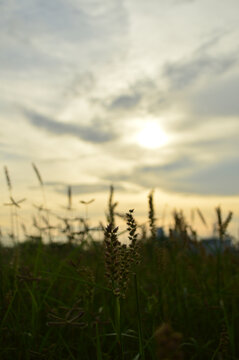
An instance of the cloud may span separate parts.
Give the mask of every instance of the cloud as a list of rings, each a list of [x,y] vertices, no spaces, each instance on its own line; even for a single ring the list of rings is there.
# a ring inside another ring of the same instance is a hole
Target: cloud
[[[49,166],[54,177],[59,172],[63,180],[79,152],[86,157],[79,160],[83,175],[91,172],[109,181],[129,182],[149,188],[158,186],[165,190],[189,193],[236,193],[237,161],[233,157],[237,152],[238,126],[231,121],[238,121],[239,107],[237,99],[239,78],[238,69],[238,31],[236,25],[233,37],[224,30],[232,28],[231,21],[236,15],[235,6],[220,5],[218,20],[214,13],[216,0],[208,4],[197,1],[192,7],[189,0],[154,1],[90,0],[59,0],[56,4],[45,0],[33,2],[29,0],[13,1],[0,3],[0,46],[1,104],[5,106],[1,115],[3,141],[9,140],[12,145],[5,157],[15,159],[11,152],[33,154],[46,161],[50,153]],[[172,140],[167,146],[154,151],[145,149],[137,144],[137,132],[150,117],[159,122]],[[101,179],[100,184],[74,184],[76,193],[106,191],[108,187]],[[24,109],[32,109],[22,111],[27,121],[14,125],[19,116],[12,105],[17,102]],[[62,119],[85,119],[78,122],[61,122],[54,114],[56,108]],[[76,147],[73,138],[100,145],[94,149],[79,141]],[[64,193],[66,184],[60,183],[51,186],[56,191]],[[115,175],[105,174],[109,170],[120,172]],[[233,178],[223,175],[223,167]],[[63,135],[69,138],[62,141]],[[162,19],[159,27],[158,18]],[[177,32],[172,32],[172,25]],[[57,158],[61,163],[56,164]]]
[[[85,71],[87,72],[81,72],[74,75],[73,79],[69,84],[69,85],[65,87],[64,91],[64,95],[71,99],[74,98],[85,97],[85,95],[90,93],[94,88],[96,84],[96,79],[93,73],[89,71]]]
[[[183,4],[192,3],[196,2],[196,0],[174,0],[174,3],[179,5]]]
[[[93,143],[103,143],[111,141],[117,138],[117,135],[113,132],[111,128],[107,129],[104,128],[101,121],[95,119],[92,124],[86,125],[75,124],[69,123],[65,123],[59,122],[48,117],[40,114],[33,111],[28,110],[24,110],[24,114],[26,115],[28,121],[36,128],[44,130],[50,134],[57,135],[61,136],[66,135],[78,138],[85,141]]]
[[[229,196],[239,195],[239,189],[238,185],[239,181],[239,158],[234,158],[230,160],[226,159],[216,161],[210,164],[197,160],[192,157],[180,157],[168,164],[149,166],[142,166],[136,167],[132,170],[125,173],[121,173],[110,176],[110,175],[106,178],[115,181],[129,182],[133,184],[139,185],[145,188],[158,188],[165,191],[189,194]]]
[[[15,151],[10,152],[6,151],[1,151],[1,155],[5,162],[14,161],[12,162],[16,161],[18,162],[20,161],[24,161],[29,160],[29,157],[25,155],[19,153],[13,152]]]
[[[0,92],[5,103],[10,104],[16,102],[32,108],[42,106],[44,110],[61,106],[69,100],[70,95],[79,95],[79,85],[73,83],[66,99],[64,88],[76,77],[87,72],[96,76],[97,80],[101,77],[105,67],[109,69],[116,58],[119,63],[124,55],[127,44],[128,26],[127,13],[121,0],[110,1],[106,0],[91,0],[87,1],[67,0],[58,0],[56,4],[45,0],[21,0],[21,6],[18,0],[13,0],[9,2],[0,2],[0,13],[4,16],[0,16],[0,75],[1,79]],[[85,88],[90,86],[91,79],[85,79]],[[79,82],[83,81],[79,77]]]
[[[7,4],[0,3],[0,8],[4,14],[0,20],[0,28],[4,29],[4,33],[11,38],[19,40],[23,44],[24,42],[37,48],[42,45],[42,51],[46,45],[47,47],[49,40],[55,48],[59,47],[59,43],[54,43],[54,39],[58,39],[62,45],[78,42],[83,46],[95,45],[98,49],[98,41],[103,37],[109,40],[117,33],[122,30],[121,25],[124,24],[124,31],[127,27],[127,21],[125,11],[120,1],[114,1],[114,4],[110,4],[106,1],[97,0],[95,1],[80,2],[72,0],[58,0],[57,4],[44,0],[32,2],[31,0],[22,0],[20,7],[17,0],[14,0]],[[41,40],[39,44],[35,43],[36,38]],[[100,43],[106,50],[106,43]],[[56,55],[59,54],[59,49]]]
[[[237,56],[233,54],[225,56],[221,56],[220,58],[207,55],[197,55],[188,60],[183,61],[183,60],[173,63],[168,63],[165,67],[163,73],[164,76],[169,79],[172,88],[178,90],[190,85],[194,84],[197,80],[203,76],[208,75],[221,75],[230,69],[237,64],[238,60]]]
[[[185,177],[185,179],[178,184],[178,191],[189,193],[196,193],[202,195],[211,195],[234,196],[239,195],[239,158],[234,158],[232,159],[226,159],[217,163],[196,171]]]
[[[212,84],[208,84],[206,88],[193,93],[191,98],[193,111],[198,115],[223,117],[228,116],[239,116],[239,103],[238,99],[239,87],[239,74],[237,74],[224,79],[219,79]]]
[[[75,184],[71,185],[72,193],[74,195],[80,195],[97,193],[108,192],[110,188],[110,186],[105,183],[99,183],[93,184],[84,183],[80,184]],[[53,182],[45,182],[45,185],[52,188],[55,192],[63,194],[67,194],[67,188],[69,185],[65,183],[61,182],[57,182],[51,181]],[[127,191],[124,187],[120,185],[116,185],[114,190],[121,191]]]
[[[185,156],[177,159],[168,163],[162,164],[163,165],[145,166],[140,168],[140,172],[141,171],[146,174],[148,173],[152,173],[152,172],[160,176],[162,174],[166,173],[166,171],[169,175],[171,173],[175,174],[180,171],[184,170],[195,165],[195,163],[191,157]]]
[[[229,127],[230,132],[221,133],[215,137],[211,138],[208,134],[203,136],[198,140],[194,140],[190,141],[185,144],[185,143],[178,144],[177,149],[179,151],[185,151],[189,152],[208,156],[212,156],[216,159],[220,157],[224,159],[227,158],[233,158],[237,152],[238,145],[239,131],[239,123],[236,128],[234,125]],[[219,123],[215,119],[215,123]],[[215,124],[216,129],[217,124]]]
[[[213,33],[192,52],[191,56],[174,61],[170,61],[165,64],[162,75],[169,81],[172,90],[180,90],[186,87],[194,85],[200,79],[206,76],[209,76],[213,78],[222,76],[223,74],[236,67],[239,61],[238,52],[235,48],[231,48],[226,51],[226,45],[221,46],[234,35],[224,29]]]
[[[0,142],[0,147],[2,162],[3,160],[6,164],[10,162],[16,162],[20,163],[21,162],[25,162],[30,160],[29,154],[25,152],[25,149],[21,146],[16,144],[12,145],[11,144],[7,144],[4,142]],[[4,137],[4,141],[6,140]]]
[[[159,187],[171,189],[171,184],[176,180],[175,177],[180,177],[183,172],[194,165],[195,166],[193,161],[190,157],[186,156],[184,157],[178,158],[168,163],[151,165],[146,165],[136,166],[131,170],[124,172],[117,173],[113,175],[107,175],[106,178],[111,181],[127,181],[141,186],[146,188]]]
[[[136,107],[139,103],[141,99],[141,95],[137,93],[131,95],[127,94],[122,94],[118,96],[113,100],[109,106],[109,109],[114,110],[128,110]]]

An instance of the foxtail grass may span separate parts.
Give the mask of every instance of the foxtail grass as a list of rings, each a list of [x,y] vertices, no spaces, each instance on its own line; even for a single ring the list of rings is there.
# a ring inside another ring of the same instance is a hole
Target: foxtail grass
[[[118,202],[114,202],[114,188],[112,184],[110,187],[110,191],[108,203],[108,211],[106,215],[107,222],[113,226],[113,227],[117,226],[115,224],[115,210],[118,204]]]
[[[148,198],[149,210],[148,215],[150,231],[151,235],[151,239],[154,240],[156,237],[156,220],[155,215],[154,202],[153,195],[154,197],[154,192],[153,190],[149,193]]]
[[[49,210],[47,206],[47,200],[45,190],[45,186],[41,175],[39,170],[35,164],[36,163],[32,163],[32,166],[36,176],[39,183],[40,189],[42,194],[42,198],[43,204],[42,210],[46,212],[46,216],[48,224],[50,224],[50,221]],[[48,225],[48,229],[47,230],[49,242],[52,242],[52,239],[50,225]]]

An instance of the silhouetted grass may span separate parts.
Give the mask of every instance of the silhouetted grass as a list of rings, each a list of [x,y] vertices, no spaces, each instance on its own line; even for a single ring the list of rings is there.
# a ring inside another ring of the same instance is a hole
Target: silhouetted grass
[[[105,276],[109,270],[105,267],[105,245],[94,241],[85,246],[70,244],[39,243],[27,241],[12,248],[2,247],[0,253],[0,282],[1,314],[0,359],[9,359],[134,359],[181,359],[184,353],[184,359],[237,359],[239,354],[238,336],[239,332],[239,256],[237,252],[227,251],[221,253],[220,258],[221,273],[220,284],[220,292],[218,292],[218,260],[216,256],[206,254],[203,248],[189,239],[182,241],[177,236],[161,243],[157,240],[141,239],[141,260],[130,274],[124,296],[119,296],[116,288],[112,289]],[[116,256],[116,271],[114,279],[120,281],[121,269]],[[137,283],[132,280],[137,277]]]
[[[223,220],[221,209],[216,209],[218,224],[218,247],[214,253],[208,252],[197,239],[197,234],[185,219],[182,212],[174,212],[173,223],[168,236],[158,238],[153,202],[153,191],[149,196],[149,221],[150,237],[146,236],[145,228],[140,237],[133,209],[120,217],[125,218],[125,229],[117,229],[115,208],[117,204],[113,200],[113,188],[111,187],[107,218],[109,222],[107,226],[99,225],[104,231],[101,242],[94,240],[94,229],[89,227],[87,219],[58,217],[60,224],[59,229],[68,241],[64,243],[50,242],[46,244],[41,240],[44,233],[49,234],[53,228],[48,219],[43,220],[44,208],[39,209],[38,218],[39,237],[28,235],[25,242],[16,244],[12,247],[0,246],[0,359],[70,359],[92,360],[113,359],[135,360],[140,359],[235,359],[239,359],[239,254],[236,248],[225,249],[224,244],[227,234],[227,229],[232,217],[231,213]],[[119,235],[126,230],[130,244],[122,244]],[[69,209],[72,207],[72,194],[68,188]],[[80,223],[81,229],[74,227],[75,222]],[[207,222],[201,214],[204,223]]]

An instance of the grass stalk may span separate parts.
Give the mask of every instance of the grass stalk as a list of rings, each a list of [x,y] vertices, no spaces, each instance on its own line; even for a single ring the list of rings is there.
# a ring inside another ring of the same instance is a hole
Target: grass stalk
[[[118,347],[120,352],[121,359],[125,358],[124,357],[123,346],[122,342],[121,325],[121,305],[119,296],[114,296],[115,298],[114,304],[115,320],[115,328],[117,340]]]
[[[136,301],[137,319],[138,326],[138,330],[139,348],[140,358],[143,360],[145,360],[145,355],[144,351],[143,338],[142,327],[142,323],[140,309],[139,294],[138,289],[138,285],[137,276],[138,275],[134,274],[134,284]]]
[[[102,352],[101,348],[101,344],[99,331],[98,322],[96,322],[96,346],[97,356],[97,360],[103,360]]]

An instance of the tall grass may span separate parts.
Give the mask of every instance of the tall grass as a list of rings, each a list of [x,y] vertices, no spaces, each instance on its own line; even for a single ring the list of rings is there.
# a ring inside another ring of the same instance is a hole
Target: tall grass
[[[227,235],[232,213],[223,218],[221,208],[216,209],[219,251],[209,252],[197,239],[197,234],[182,212],[174,212],[171,227],[168,235],[161,239],[157,238],[153,191],[148,196],[148,221],[149,237],[144,230],[141,234],[137,222],[137,210],[130,210],[123,215],[126,224],[120,230],[116,225],[116,203],[113,198],[114,190],[111,186],[107,215],[108,223],[103,228],[102,241],[96,241],[94,237],[95,229],[88,226],[88,214],[82,219],[72,217],[58,218],[63,224],[60,229],[69,240],[64,243],[35,241],[34,237],[28,236],[25,242],[17,243],[12,248],[0,246],[0,359],[80,359],[84,360],[98,359],[151,360],[182,359],[239,359],[239,353],[239,254],[237,248],[225,249],[224,245]],[[128,244],[122,243],[119,235],[124,232],[128,234]],[[68,207],[72,209],[72,199],[68,189]],[[78,230],[73,225],[79,221],[83,228]],[[41,236],[50,229],[46,226],[45,230],[41,228]],[[201,212],[202,222],[207,223]]]

